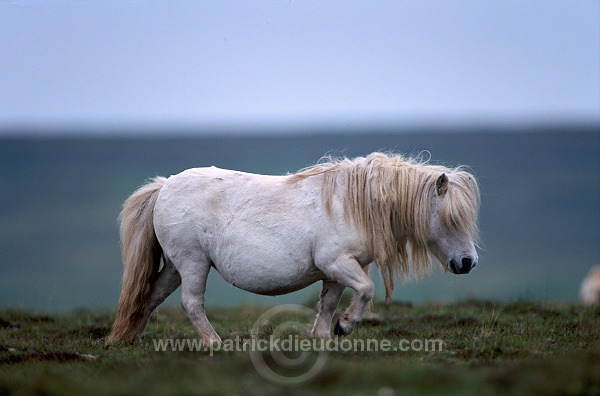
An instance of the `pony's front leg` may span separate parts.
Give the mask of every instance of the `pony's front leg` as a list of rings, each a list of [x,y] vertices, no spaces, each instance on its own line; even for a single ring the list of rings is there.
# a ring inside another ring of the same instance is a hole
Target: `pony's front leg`
[[[324,280],[323,282],[323,286],[318,306],[318,313],[311,333],[314,337],[325,338],[330,337],[330,330],[333,316],[338,305],[345,286],[336,281]]]
[[[207,262],[190,262],[179,268],[182,284],[182,293],[181,300],[182,306],[187,315],[193,323],[196,329],[202,338],[205,346],[221,343],[221,339],[215,331],[208,320],[204,306],[204,300],[206,288],[206,283],[211,264]]]
[[[355,292],[351,305],[346,310],[339,318],[334,329],[334,334],[340,336],[350,334],[356,324],[362,320],[365,309],[374,296],[374,284],[354,257],[345,253],[339,257],[332,263],[324,265],[320,268],[330,280],[339,282],[341,285],[352,288]]]

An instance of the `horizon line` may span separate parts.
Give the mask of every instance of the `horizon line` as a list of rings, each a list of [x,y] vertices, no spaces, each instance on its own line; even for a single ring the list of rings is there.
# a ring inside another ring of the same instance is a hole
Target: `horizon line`
[[[101,122],[93,123],[75,122],[60,124],[42,125],[35,123],[19,123],[0,125],[0,138],[71,137],[146,137],[150,138],[155,137],[270,137],[312,135],[332,135],[365,133],[370,134],[383,134],[398,133],[407,134],[430,133],[490,133],[551,130],[570,128],[600,132],[600,117],[584,119],[522,119],[514,120],[498,119],[409,121],[361,120],[350,120],[346,122],[326,121],[280,122],[274,121],[268,122],[246,122],[242,120],[234,122],[166,122],[158,123],[136,122]]]

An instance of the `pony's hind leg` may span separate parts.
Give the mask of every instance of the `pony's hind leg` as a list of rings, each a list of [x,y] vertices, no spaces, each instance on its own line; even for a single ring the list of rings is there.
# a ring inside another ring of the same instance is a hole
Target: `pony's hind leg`
[[[153,311],[170,295],[181,285],[181,278],[178,272],[173,265],[168,259],[163,259],[163,267],[153,285],[153,290],[147,307],[144,316],[144,324],[142,329],[145,327]]]
[[[311,334],[315,337],[322,338],[326,338],[330,337],[330,332],[333,316],[338,305],[343,292],[346,287],[337,281],[325,280],[323,282],[323,286],[318,306],[318,313]]]
[[[187,261],[178,267],[182,282],[182,294],[181,299],[182,307],[202,338],[205,346],[221,343],[221,339],[215,331],[207,318],[204,306],[207,277],[211,267],[209,259],[207,259],[200,261]]]
[[[362,320],[365,309],[374,296],[374,284],[354,257],[350,255],[341,255],[332,263],[325,265],[319,267],[330,280],[336,281],[344,286],[352,288],[355,292],[351,305],[346,310],[339,318],[334,329],[334,334],[340,336],[350,334],[356,324]]]

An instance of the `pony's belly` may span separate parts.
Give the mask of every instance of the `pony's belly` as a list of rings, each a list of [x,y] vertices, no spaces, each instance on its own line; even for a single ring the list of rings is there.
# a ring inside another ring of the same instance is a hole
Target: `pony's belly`
[[[290,293],[304,288],[320,280],[325,279],[324,274],[314,266],[311,268],[302,268],[294,270],[286,270],[282,268],[263,268],[249,264],[243,266],[243,268],[236,268],[236,266],[220,266],[215,263],[215,268],[226,281],[239,288],[253,293],[265,295],[278,295]]]

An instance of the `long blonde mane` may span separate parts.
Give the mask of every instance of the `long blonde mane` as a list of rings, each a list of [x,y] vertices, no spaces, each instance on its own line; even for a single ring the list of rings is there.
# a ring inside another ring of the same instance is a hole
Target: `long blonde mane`
[[[348,221],[353,221],[365,233],[368,249],[381,271],[386,291],[386,300],[390,301],[396,275],[406,280],[412,275],[419,277],[429,273],[432,262],[427,244],[431,211],[431,201],[436,197],[436,181],[443,172],[448,176],[449,184],[439,212],[440,221],[451,230],[467,236],[476,242],[478,238],[477,216],[480,200],[478,186],[473,176],[461,168],[451,168],[433,165],[396,155],[388,155],[381,153],[372,153],[366,157],[335,159],[330,158],[326,161],[305,169],[291,176],[290,183],[312,176],[323,175],[322,194],[327,210],[331,213],[333,196],[338,193],[342,196],[344,215]]]

